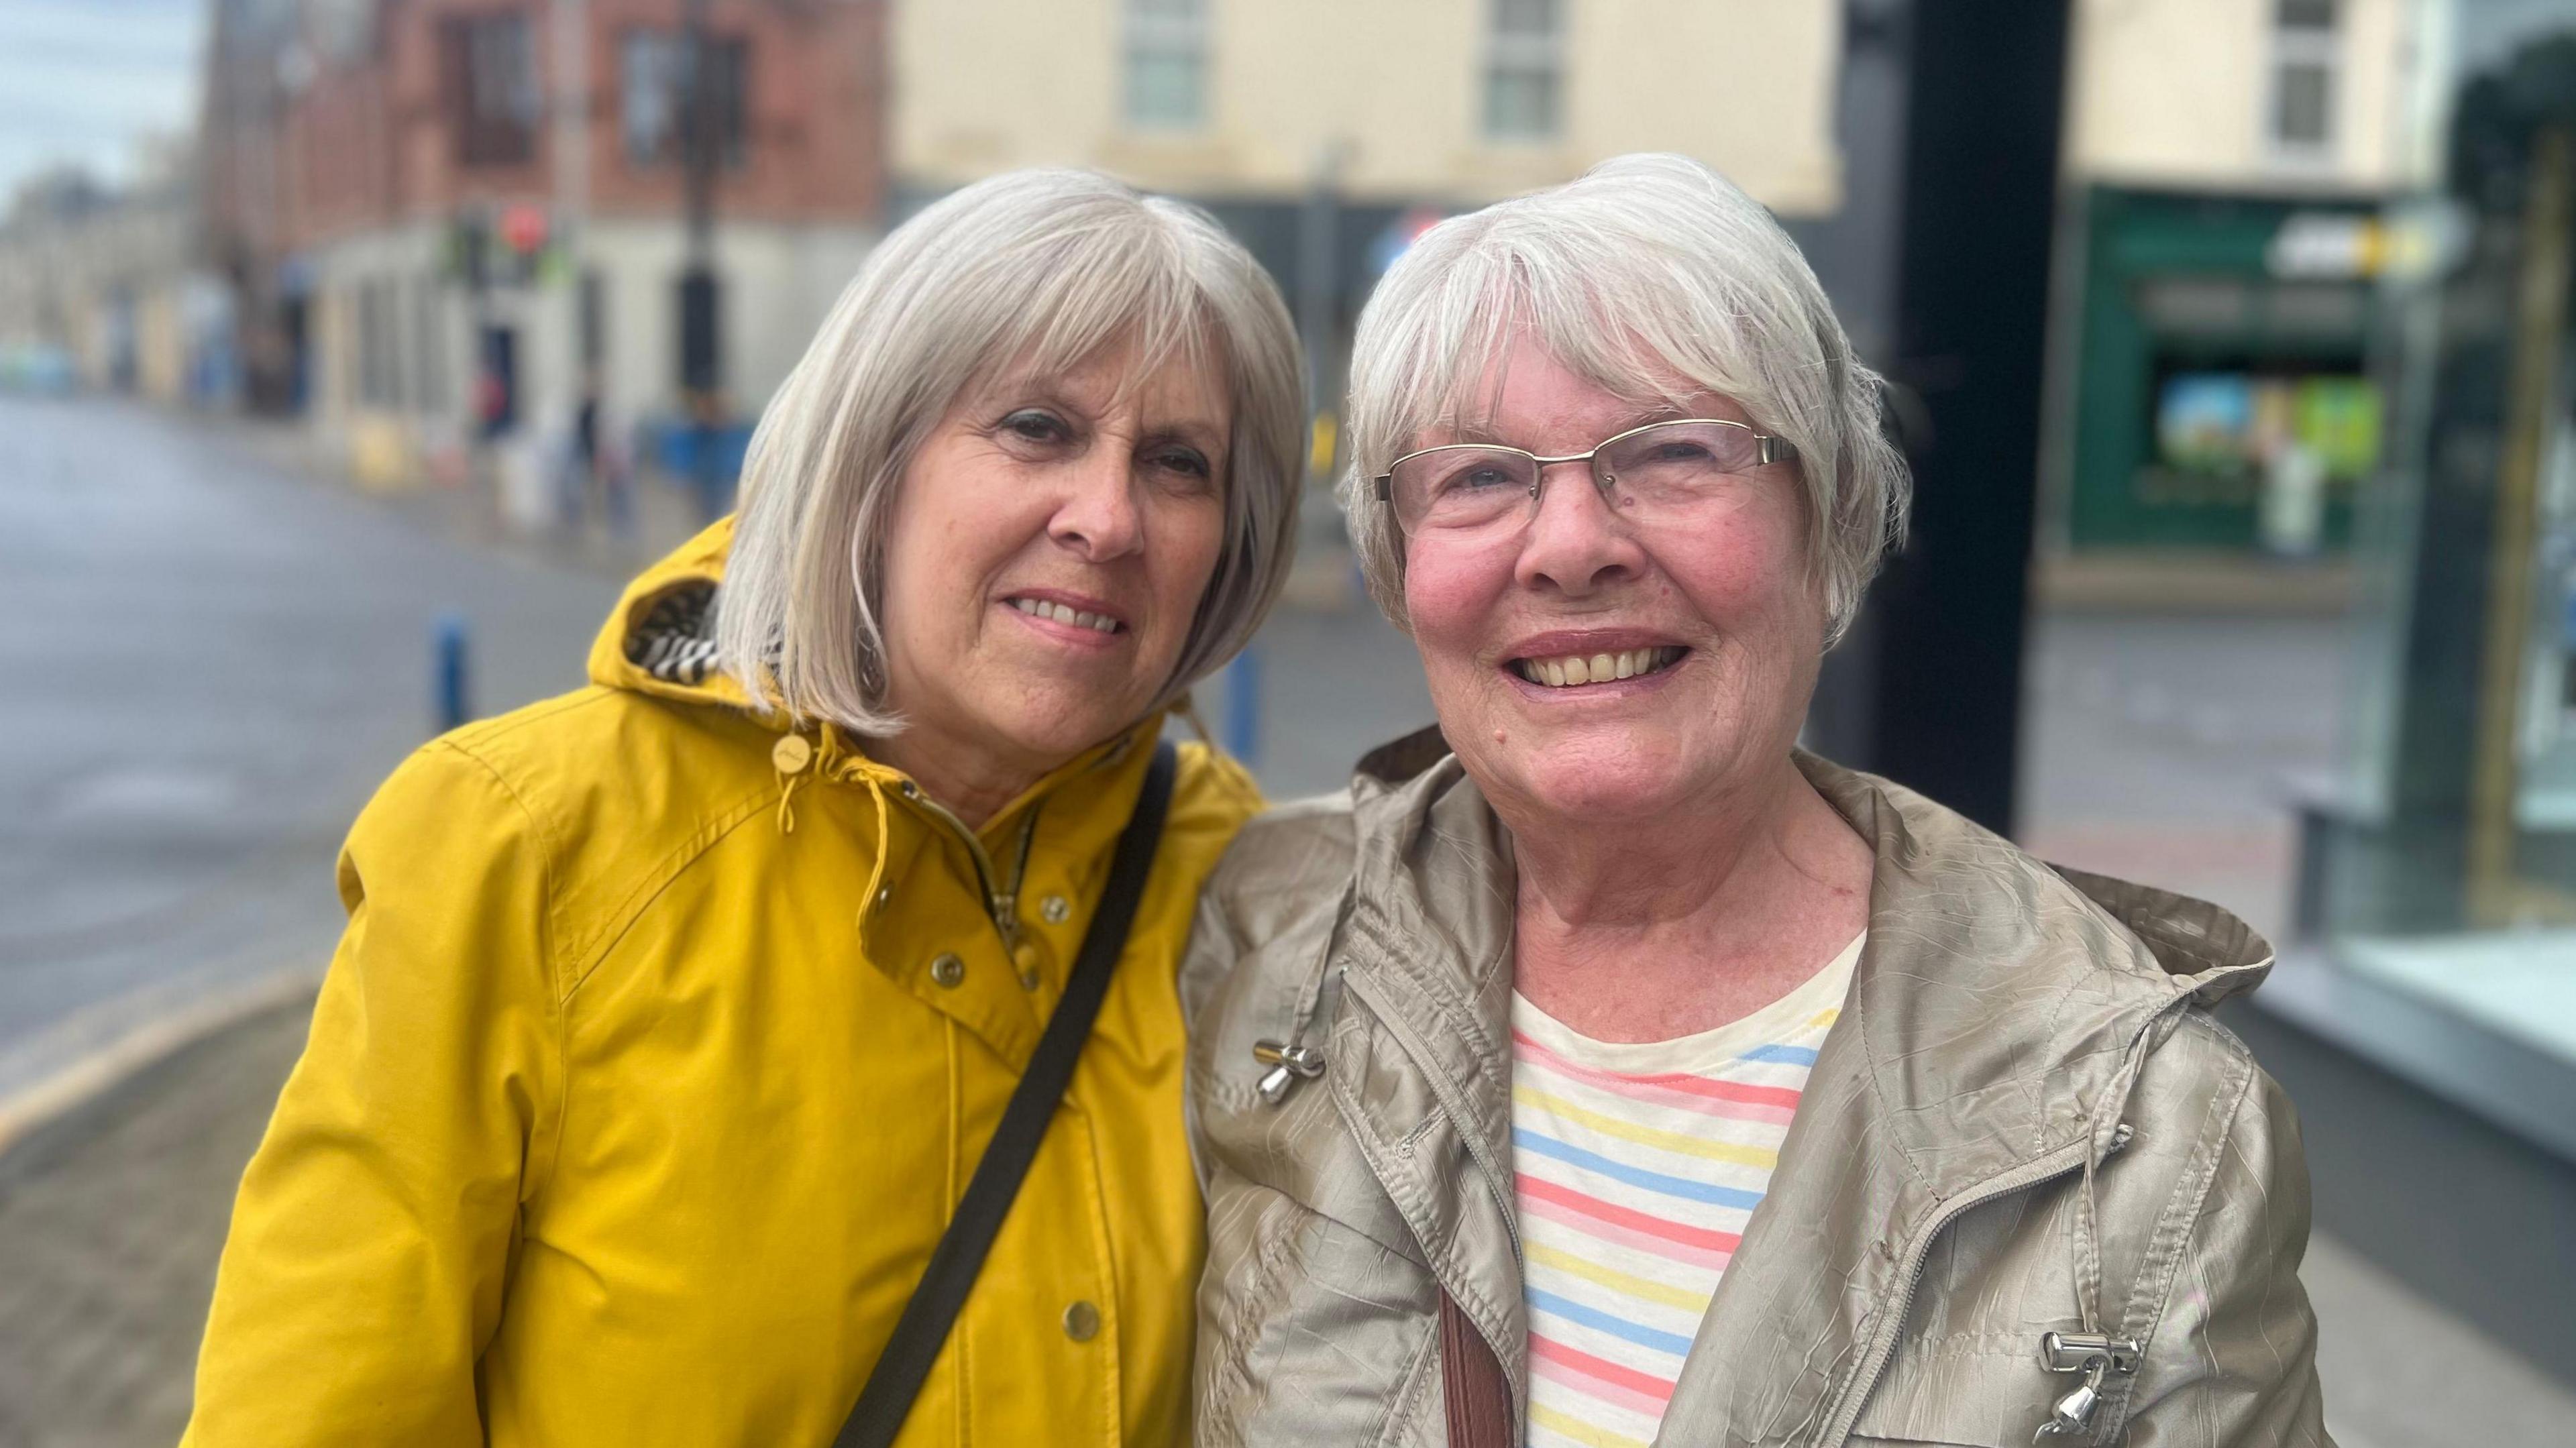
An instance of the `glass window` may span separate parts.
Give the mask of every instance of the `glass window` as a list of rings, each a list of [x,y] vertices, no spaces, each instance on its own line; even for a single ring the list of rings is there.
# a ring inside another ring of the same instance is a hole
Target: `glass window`
[[[1205,0],[1127,0],[1125,26],[1125,116],[1129,125],[1144,129],[1187,130],[1202,127],[1206,120],[1207,25]]]
[[[527,164],[533,157],[542,99],[529,20],[522,12],[503,12],[448,20],[443,36],[445,86],[459,163],[466,166]]]
[[[1485,133],[1491,139],[1513,141],[1552,140],[1560,135],[1563,58],[1562,7],[1560,0],[1491,0],[1491,26],[1485,80]]]
[[[671,30],[634,30],[623,37],[620,60],[620,130],[629,163],[644,166],[685,160],[685,130],[690,114],[690,56],[686,34]],[[711,120],[723,165],[738,168],[746,159],[747,45],[742,38],[717,36],[708,40]]]
[[[2340,43],[2336,0],[2277,0],[2275,8],[2269,139],[2275,153],[2291,159],[2316,159],[2331,154],[2335,140],[2333,121]]]

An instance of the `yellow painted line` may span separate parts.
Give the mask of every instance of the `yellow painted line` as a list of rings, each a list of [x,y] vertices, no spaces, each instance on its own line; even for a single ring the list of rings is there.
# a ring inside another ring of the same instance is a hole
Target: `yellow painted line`
[[[1525,1254],[1530,1262],[1571,1274],[1638,1299],[1701,1314],[1706,1313],[1711,1297],[1666,1283],[1643,1278],[1585,1260],[1560,1248],[1525,1240]]]
[[[141,1017],[94,1048],[0,1100],[0,1151],[4,1151],[36,1128],[98,1096],[144,1068],[231,1025],[315,991],[321,978],[317,968],[291,967],[206,995],[179,1009]],[[125,1002],[111,1000],[89,1010],[112,1010]]]
[[[1691,1156],[1771,1170],[1777,1166],[1777,1151],[1712,1140],[1691,1134],[1651,1128],[1598,1112],[1529,1086],[1515,1086],[1512,1097],[1516,1102],[1536,1107],[1607,1135]]]

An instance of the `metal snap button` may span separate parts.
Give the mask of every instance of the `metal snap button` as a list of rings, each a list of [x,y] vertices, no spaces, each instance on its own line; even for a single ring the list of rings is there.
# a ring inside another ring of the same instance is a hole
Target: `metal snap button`
[[[881,908],[890,903],[894,889],[890,886],[880,886],[874,898],[874,903],[877,907]]]
[[[1041,916],[1046,923],[1060,925],[1069,919],[1072,907],[1070,901],[1060,894],[1047,894],[1040,902]]]
[[[1087,1342],[1094,1338],[1099,1331],[1101,1320],[1098,1308],[1088,1300],[1077,1300],[1068,1306],[1063,1314],[1062,1325],[1067,1336],[1075,1342]]]
[[[780,737],[773,745],[772,758],[775,768],[782,773],[792,775],[802,772],[812,761],[814,754],[812,743],[800,735],[788,734]]]
[[[965,965],[960,957],[952,953],[944,953],[935,957],[930,966],[929,973],[934,983],[945,988],[953,988],[961,983],[965,972]]]

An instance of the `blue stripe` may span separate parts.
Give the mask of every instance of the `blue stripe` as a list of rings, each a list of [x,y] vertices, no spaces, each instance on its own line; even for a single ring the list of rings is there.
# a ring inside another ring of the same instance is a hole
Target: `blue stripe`
[[[1751,1211],[1763,1198],[1763,1193],[1702,1182],[1632,1167],[1520,1127],[1512,1131],[1514,1147],[1557,1159],[1663,1195]]]
[[[1743,1061],[1788,1064],[1811,1067],[1816,1063],[1817,1049],[1770,1044],[1746,1052],[1738,1058]]]
[[[1692,1346],[1691,1338],[1655,1330],[1535,1288],[1526,1288],[1525,1295],[1530,1307],[1668,1354],[1687,1358]]]

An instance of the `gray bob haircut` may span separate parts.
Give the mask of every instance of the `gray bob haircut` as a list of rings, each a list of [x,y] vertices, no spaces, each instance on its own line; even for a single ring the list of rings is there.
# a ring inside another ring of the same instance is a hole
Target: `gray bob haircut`
[[[900,479],[923,441],[967,390],[1006,370],[1061,376],[1120,343],[1134,343],[1146,374],[1171,357],[1223,371],[1232,414],[1222,550],[1158,709],[1241,650],[1285,584],[1306,452],[1302,369],[1294,327],[1268,273],[1205,212],[1087,172],[1049,168],[1008,173],[962,188],[929,206],[883,239],[839,299],[758,423],[744,464],[743,495],[718,606],[717,657],[754,702],[882,738],[904,727],[884,698],[883,546]]]
[[[1571,182],[1440,223],[1391,267],[1363,311],[1355,339],[1348,412],[1353,460],[1342,494],[1363,575],[1380,609],[1404,627],[1402,546],[1373,480],[1424,438],[1478,420],[1491,405],[1488,372],[1524,334],[1580,377],[1639,406],[1683,406],[1702,391],[1733,398],[1760,427],[1793,443],[1809,504],[1808,561],[1822,585],[1829,645],[1844,633],[1884,555],[1901,542],[1911,486],[1901,457],[1881,430],[1881,382],[1854,354],[1824,292],[1796,246],[1764,208],[1711,168],[1676,154],[1613,157]]]

